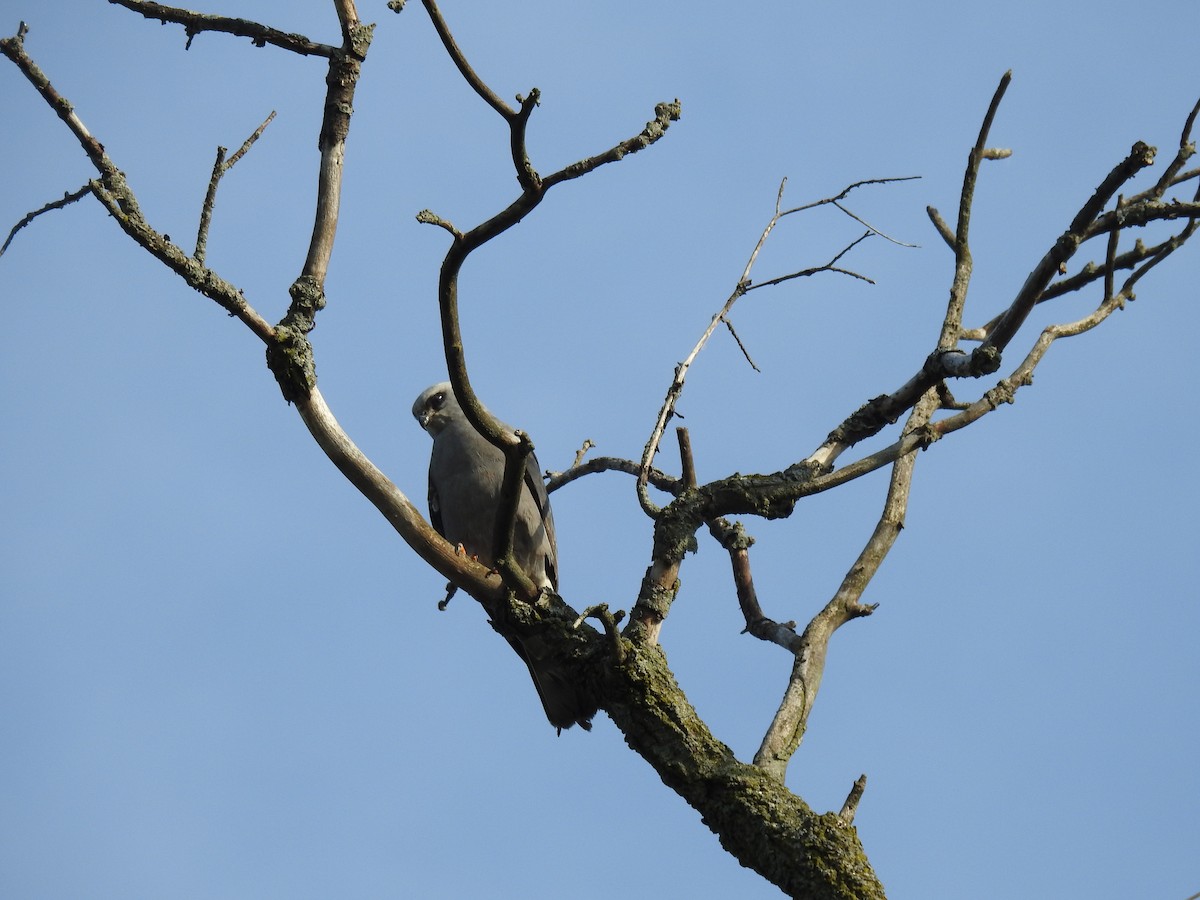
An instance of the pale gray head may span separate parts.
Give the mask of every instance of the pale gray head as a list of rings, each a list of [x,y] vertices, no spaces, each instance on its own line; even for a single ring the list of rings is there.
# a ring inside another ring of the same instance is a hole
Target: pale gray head
[[[453,420],[463,415],[449,382],[442,382],[430,386],[421,393],[413,404],[412,413],[421,427],[432,436],[436,436]]]

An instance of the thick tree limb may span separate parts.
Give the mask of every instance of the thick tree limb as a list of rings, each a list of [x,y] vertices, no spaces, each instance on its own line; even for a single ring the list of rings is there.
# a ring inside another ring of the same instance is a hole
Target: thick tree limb
[[[818,814],[762,768],[737,761],[731,750],[711,733],[688,702],[669,669],[661,649],[654,645],[627,645],[624,664],[611,670],[603,705],[631,748],[648,761],[666,784],[702,815],[704,823],[718,836],[723,847],[747,867],[757,871],[791,897],[819,900],[830,898],[865,900],[884,897],[883,889],[870,868],[854,829],[835,813]]]

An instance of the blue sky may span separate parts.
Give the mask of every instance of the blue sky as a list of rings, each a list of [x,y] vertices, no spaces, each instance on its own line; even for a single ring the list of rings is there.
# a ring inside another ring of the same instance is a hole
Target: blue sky
[[[0,895],[17,898],[629,897],[779,897],[778,891],[738,864],[601,717],[592,733],[553,735],[518,660],[464,598],[438,613],[441,584],[321,455],[267,373],[255,338],[136,249],[93,201],[39,218],[0,260],[0,472]],[[681,98],[684,117],[655,148],[553,191],[533,216],[471,258],[462,276],[464,332],[474,383],[493,410],[532,433],[544,468],[563,469],[586,437],[604,454],[638,455],[673,371],[736,282],[785,177],[796,205],[869,177],[920,175],[923,179],[854,194],[854,211],[918,250],[869,239],[844,262],[877,284],[825,275],[746,296],[733,315],[760,375],[723,333],[701,354],[681,402],[702,478],[777,469],[805,456],[857,405],[904,382],[935,343],[953,263],[923,211],[931,203],[952,219],[967,152],[1001,73],[1015,73],[992,134],[1014,157],[985,167],[975,207],[969,325],[998,312],[1102,176],[1141,138],[1169,156],[1200,87],[1195,2],[1163,0],[1146,17],[1117,2],[1016,2],[970,15],[951,2],[693,4],[446,3],[443,11],[480,73],[502,97],[541,88],[529,142],[543,174],[638,132],[658,101]],[[881,608],[835,636],[819,701],[787,783],[817,809],[837,809],[860,772],[870,780],[855,823],[891,898],[1138,897],[1181,900],[1200,889],[1197,544],[1193,359],[1200,257],[1193,246],[1140,282],[1137,301],[1093,333],[1056,345],[1018,401],[921,455],[906,529],[865,598]],[[200,35],[186,54],[182,32],[96,0],[3,0],[5,35],[28,21],[27,47],[129,178],[151,223],[189,247],[216,145],[235,147],[274,109],[278,118],[221,185],[207,259],[272,322],[282,315],[309,238],[323,65],[222,35]],[[443,377],[433,289],[446,235],[413,219],[425,207],[466,229],[515,195],[502,122],[461,83],[417,2],[399,16],[362,1],[378,28],[357,95],[338,244],[314,341],[321,390],[353,438],[412,498],[423,499],[428,441],[407,412],[419,390]],[[662,639],[675,673],[710,726],[745,759],[752,754],[787,682],[788,657],[745,635],[720,549],[702,541]],[[802,504],[787,522],[751,522],[757,588],[769,615],[804,621],[825,603],[875,525],[887,479],[881,472]],[[650,529],[626,476],[586,478],[554,494],[564,594],[572,604],[629,608],[648,559]],[[77,144],[8,62],[2,65],[0,230],[93,174]],[[781,224],[756,266],[757,280],[827,261],[859,228],[829,208]],[[233,0],[203,6],[334,42],[337,20],[326,4]],[[1083,316],[1099,290],[1041,311],[1011,347],[1008,370],[1045,324]]]

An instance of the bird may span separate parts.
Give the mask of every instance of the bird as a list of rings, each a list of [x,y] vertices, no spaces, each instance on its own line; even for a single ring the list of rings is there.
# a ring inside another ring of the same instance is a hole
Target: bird
[[[474,428],[464,414],[449,381],[428,386],[416,399],[411,410],[418,423],[433,438],[428,477],[428,505],[431,524],[440,535],[492,569],[495,521],[499,503],[505,463],[504,453]],[[512,547],[516,563],[539,590],[557,594],[558,586],[556,538],[553,515],[536,456],[528,455],[523,489],[518,503]],[[518,637],[493,620],[495,626],[527,665],[548,720],[559,732],[576,724],[589,731],[596,706],[588,702],[566,668],[552,658],[534,637]],[[512,432],[511,427],[501,422],[502,427]]]

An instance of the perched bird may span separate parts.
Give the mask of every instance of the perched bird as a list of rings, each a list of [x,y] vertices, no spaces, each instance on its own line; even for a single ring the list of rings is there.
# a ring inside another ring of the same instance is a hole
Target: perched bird
[[[486,566],[493,567],[494,532],[505,463],[503,452],[475,430],[462,410],[448,381],[428,387],[415,401],[411,410],[420,425],[434,439],[429,468],[428,504],[431,523],[438,533]],[[512,548],[518,565],[538,588],[557,593],[557,558],[553,516],[535,455],[529,455],[524,488],[518,504]],[[596,708],[586,702],[566,671],[530,639],[523,640],[493,622],[528,666],[549,722],[560,730],[576,723],[588,730]]]

